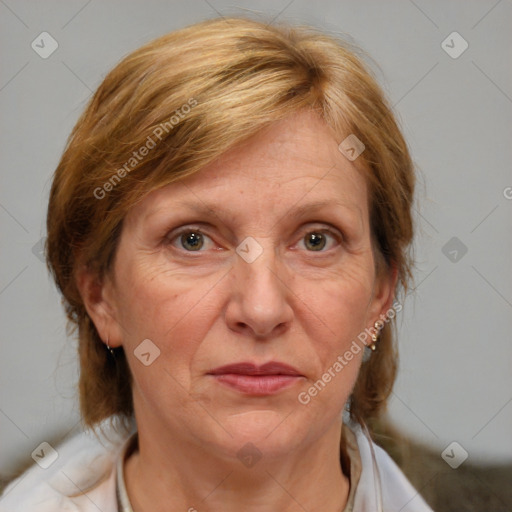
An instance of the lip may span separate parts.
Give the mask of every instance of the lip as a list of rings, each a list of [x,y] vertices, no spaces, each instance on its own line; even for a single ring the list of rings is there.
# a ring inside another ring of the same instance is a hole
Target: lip
[[[217,368],[207,373],[211,375],[221,384],[229,387],[247,395],[262,396],[274,394],[293,385],[304,377],[297,369],[287,364],[275,361],[271,361],[260,366],[250,362],[242,362],[226,365]]]
[[[212,375],[233,374],[256,376],[281,375],[301,376],[300,372],[296,369],[288,364],[275,361],[271,361],[260,366],[257,365],[251,362],[242,362],[225,365],[214,369],[208,373]]]

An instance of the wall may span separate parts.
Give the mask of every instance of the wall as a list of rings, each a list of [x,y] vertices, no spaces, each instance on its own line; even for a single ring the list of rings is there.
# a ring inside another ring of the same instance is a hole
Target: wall
[[[401,372],[389,407],[392,420],[413,437],[441,451],[455,441],[455,457],[463,457],[465,449],[473,461],[512,461],[512,346],[510,342],[512,297],[511,261],[512,229],[512,177],[511,172],[512,80],[510,64],[512,4],[506,1],[394,1],[256,2],[192,1],[45,1],[7,0],[0,2],[1,50],[0,106],[2,111],[0,214],[2,245],[0,272],[1,342],[0,372],[0,434],[2,450],[0,473],[7,475],[43,441],[62,439],[80,428],[75,393],[77,374],[74,342],[66,337],[64,317],[57,293],[40,258],[39,243],[45,232],[45,212],[51,177],[71,129],[90,96],[108,70],[126,53],[168,31],[217,15],[263,12],[279,21],[304,22],[347,37],[364,48],[378,64],[377,73],[399,117],[420,173],[416,211],[416,283],[400,314]]]

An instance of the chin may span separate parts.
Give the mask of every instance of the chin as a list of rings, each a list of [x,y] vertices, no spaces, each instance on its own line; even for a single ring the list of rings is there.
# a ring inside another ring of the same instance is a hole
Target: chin
[[[306,422],[301,429],[296,418],[292,418],[290,411],[285,412],[266,409],[258,409],[226,416],[222,423],[229,435],[224,431],[223,440],[227,445],[228,451],[240,457],[240,452],[255,450],[268,457],[284,455],[298,445],[307,435]]]

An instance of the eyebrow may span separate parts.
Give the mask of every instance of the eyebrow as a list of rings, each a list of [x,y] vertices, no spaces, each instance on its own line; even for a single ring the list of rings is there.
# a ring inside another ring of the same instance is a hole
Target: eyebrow
[[[326,200],[322,201],[317,201],[292,207],[278,220],[291,216],[300,219],[309,215],[313,212],[325,208],[332,207],[345,209],[358,216],[358,222],[362,222],[362,211],[360,207],[354,203],[350,204],[345,204],[335,200]],[[233,215],[232,212],[224,211],[216,205],[209,204],[204,202],[177,202],[176,206],[187,209],[195,213],[205,215],[209,215],[213,214],[220,217],[218,214],[224,213],[228,215]],[[151,217],[170,210],[165,207],[157,207],[146,214],[143,220],[147,220]]]
[[[286,215],[292,215],[300,218],[305,216],[317,210],[330,207],[343,208],[351,211],[356,213],[361,217],[361,210],[359,206],[355,204],[345,204],[338,201],[332,200],[327,201],[317,201],[292,208],[286,212]]]

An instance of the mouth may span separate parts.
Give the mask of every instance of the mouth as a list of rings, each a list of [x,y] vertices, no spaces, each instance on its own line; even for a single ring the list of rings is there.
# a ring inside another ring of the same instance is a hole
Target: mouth
[[[280,362],[272,361],[261,366],[248,362],[243,362],[231,364],[216,368],[208,373],[219,383],[244,394],[255,396],[262,396],[274,394],[291,386],[302,380],[304,377],[298,370],[291,366]]]

